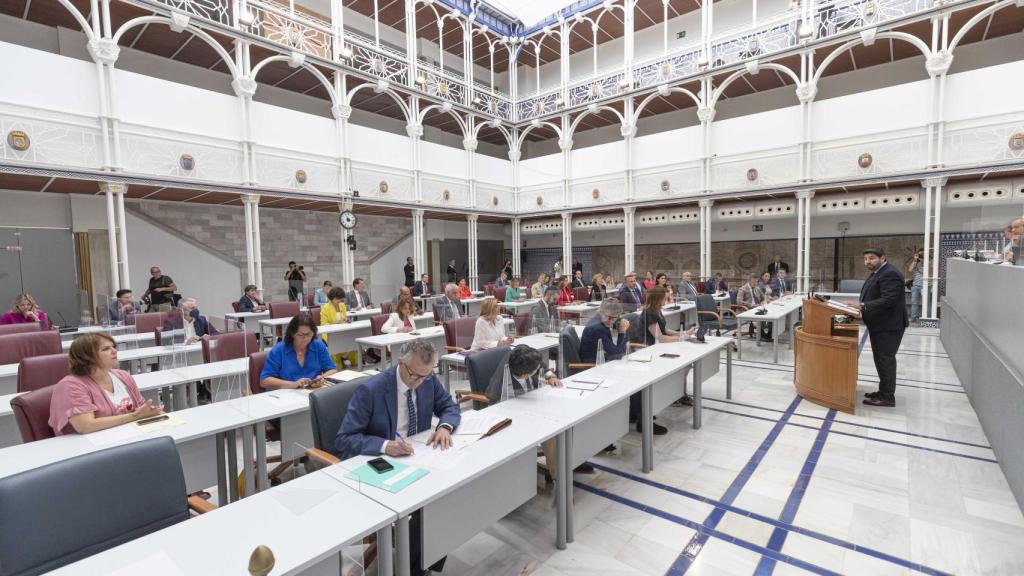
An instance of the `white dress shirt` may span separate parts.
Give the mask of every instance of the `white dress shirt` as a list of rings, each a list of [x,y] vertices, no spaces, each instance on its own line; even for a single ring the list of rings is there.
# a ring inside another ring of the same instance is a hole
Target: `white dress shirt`
[[[355,294],[357,308],[361,308],[364,306],[360,292],[356,289]]]
[[[406,392],[410,389],[404,382],[400,373],[403,369],[400,365],[396,369],[396,382],[397,394],[396,405],[397,419],[396,430],[404,438],[408,439],[409,412],[406,397]],[[385,439],[380,450],[380,454],[385,454],[387,445],[389,439]],[[412,395],[412,401],[418,412],[418,406],[415,390]]]
[[[499,317],[494,323],[489,322],[485,317],[481,316],[476,321],[474,333],[474,339],[470,348],[474,350],[486,349],[495,347],[500,340],[506,337],[504,323]]]

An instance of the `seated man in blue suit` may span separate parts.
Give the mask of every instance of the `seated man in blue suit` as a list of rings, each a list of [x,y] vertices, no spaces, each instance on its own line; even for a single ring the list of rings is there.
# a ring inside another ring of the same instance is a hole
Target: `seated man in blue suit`
[[[636,275],[633,273],[628,273],[625,277],[625,281],[623,285],[619,290],[617,294],[617,298],[626,312],[632,312],[637,311],[641,308],[644,301],[644,293],[641,285],[636,280]]]
[[[440,423],[427,440],[425,449],[446,449],[452,447],[452,434],[461,422],[460,409],[432,371],[437,358],[434,348],[428,340],[416,339],[403,345],[395,366],[373,377],[358,387],[349,403],[347,412],[335,439],[335,447],[344,460],[358,455],[399,457],[413,454],[413,446],[406,440],[430,428],[432,416],[438,416]],[[413,574],[422,574],[420,520],[417,512],[411,519],[410,551]],[[444,558],[429,568],[434,571],[442,571],[444,562]]]
[[[778,268],[776,275],[771,281],[772,295],[780,295],[788,294],[793,292],[793,285],[792,280],[787,278],[787,271],[783,268]]]
[[[709,279],[705,284],[705,294],[716,294],[720,292],[728,292],[728,284],[723,280],[723,276],[720,272],[715,274],[713,278]]]
[[[420,281],[416,282],[412,290],[413,296],[429,296],[434,294],[434,291],[430,283],[430,278],[429,274],[423,274]]]

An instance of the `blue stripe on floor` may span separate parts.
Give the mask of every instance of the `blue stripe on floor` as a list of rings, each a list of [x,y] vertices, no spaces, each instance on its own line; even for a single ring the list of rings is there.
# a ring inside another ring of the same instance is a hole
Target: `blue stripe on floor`
[[[882,439],[846,432],[832,430],[832,434],[841,435],[864,439],[869,441],[915,449],[930,452],[959,457],[985,462],[994,463],[998,464],[997,460],[993,459],[938,449],[920,446],[888,440]],[[706,410],[771,422],[777,422],[773,418],[748,414],[706,406],[703,407]],[[786,421],[786,425],[815,430],[819,430],[816,427],[798,423]]]
[[[836,410],[830,409],[818,433],[782,511],[779,520],[792,525],[824,447],[833,422],[836,416]],[[789,532],[777,526],[772,532],[767,545],[770,550],[781,552]],[[762,556],[755,571],[755,576],[770,576],[774,572],[776,560],[767,556]]]
[[[780,419],[776,423],[740,472],[722,496],[721,501],[726,504],[732,504],[751,477],[781,432],[801,401],[802,397],[796,396]],[[708,538],[708,532],[698,532],[684,548],[673,564],[668,573],[672,576],[680,576],[686,573],[695,560],[706,543]],[[713,530],[721,520],[726,512],[722,509],[716,508],[711,512],[702,525]]]
[[[735,514],[745,516],[757,521],[785,530],[812,538],[852,551],[858,552],[915,571],[935,576],[942,576],[947,574],[936,569],[887,554],[883,552],[855,544],[818,532],[797,526],[772,518],[679,488],[651,480],[645,477],[621,471],[599,463],[590,461],[596,469],[677,495],[692,499]]]
[[[900,434],[908,436],[934,440],[978,448],[992,450],[991,446],[950,439],[941,437],[909,432],[888,428],[852,422],[836,419],[834,423]],[[754,405],[735,401],[703,396],[703,400],[708,400],[728,404],[747,407],[760,410],[782,413],[782,410]],[[819,416],[804,414],[798,412],[793,415],[796,416],[819,420],[825,419]]]
[[[764,370],[793,373],[793,368],[789,366],[781,367],[768,367],[771,366],[780,366],[768,363],[752,362],[755,364],[760,364],[760,366],[748,366],[734,362],[734,367],[750,368],[760,370]],[[899,381],[923,382],[924,381],[911,380],[904,378],[898,377],[896,386],[955,393],[966,394],[961,390],[953,390],[941,388],[936,388],[899,383]],[[932,382],[926,382],[924,383],[962,388],[960,384]],[[857,382],[871,384],[878,384],[878,380],[867,380],[859,378]],[[722,360],[721,363],[725,364],[727,360]],[[749,362],[744,360],[743,362]]]

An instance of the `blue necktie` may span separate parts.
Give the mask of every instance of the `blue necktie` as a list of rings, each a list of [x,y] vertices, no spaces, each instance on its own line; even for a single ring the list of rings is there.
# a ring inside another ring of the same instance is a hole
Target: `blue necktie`
[[[415,435],[418,431],[418,427],[415,404],[413,400],[412,390],[407,390],[405,394],[407,403],[408,415],[408,425],[407,436],[410,437]]]

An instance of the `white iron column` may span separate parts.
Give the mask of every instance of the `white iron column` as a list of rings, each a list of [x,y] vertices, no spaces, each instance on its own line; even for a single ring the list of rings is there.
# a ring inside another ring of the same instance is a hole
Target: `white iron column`
[[[572,204],[571,199],[570,184],[572,176],[572,172],[571,153],[573,142],[569,135],[570,124],[568,115],[562,115],[562,135],[559,140],[559,145],[562,155],[563,174],[562,175],[562,207],[570,207]]]
[[[121,288],[118,260],[117,237],[117,226],[115,212],[115,207],[114,192],[112,186],[105,183],[100,183],[100,190],[105,193],[106,199],[108,242],[108,253],[110,262],[111,276],[111,295]]]
[[[701,123],[702,139],[702,152],[701,159],[702,163],[701,176],[701,191],[706,192],[710,190],[712,186],[711,177],[711,124],[715,115],[715,110],[703,104],[698,110],[698,117]],[[709,94],[704,98],[710,98],[710,80],[706,79],[704,81],[705,88],[701,94]]]
[[[256,286],[255,273],[253,233],[253,226],[252,201],[248,195],[241,197],[243,206],[245,225],[246,258],[247,270],[247,284]]]
[[[339,190],[342,195],[351,195],[351,165],[348,140],[348,122],[352,112],[351,106],[342,103],[345,99],[347,91],[347,76],[337,71],[334,75],[334,84],[336,96],[340,102],[332,105],[331,111],[335,121],[335,126],[338,139]]]
[[[469,189],[469,206],[476,206],[476,194],[477,190],[476,171],[475,152],[478,146],[478,139],[470,137],[464,139],[462,143],[466,152],[467,168],[467,181]]]
[[[938,302],[940,294],[941,244],[941,210],[943,190],[947,183],[947,178],[930,178],[922,181],[922,186],[925,190],[926,198],[925,245],[923,268],[922,301],[921,315],[923,319],[934,321],[938,318]]]
[[[249,63],[249,43],[242,40],[235,40],[234,58],[236,67],[239,71],[239,76],[230,83],[238,99],[239,105],[241,135],[240,144],[243,155],[242,172],[242,178],[243,184],[254,185],[257,180],[256,174],[255,147],[251,136],[252,132],[251,110],[253,97],[257,88],[257,84],[251,75]]]
[[[635,265],[635,207],[628,206],[624,208],[624,274],[634,271]]]
[[[257,195],[250,195],[253,225],[253,240],[254,258],[255,282],[262,298],[264,286],[263,282],[262,265],[261,231],[260,227],[259,206],[260,197]]]
[[[350,246],[346,238],[353,233],[343,227],[339,226],[341,241],[341,285],[346,288],[351,285],[355,278],[354,265],[354,251]],[[352,210],[353,206],[351,200],[346,200],[338,203],[339,213],[348,210]]]
[[[411,100],[410,112],[413,120],[405,127],[410,140],[412,163],[414,201],[418,203],[422,202],[421,170],[420,141],[423,134],[423,126],[419,122],[419,99],[414,96]]]
[[[711,217],[714,201],[710,199],[703,199],[699,201],[701,226],[700,231],[701,236],[700,243],[700,279],[705,280],[711,275]]]
[[[816,84],[813,79],[814,73],[814,61],[813,50],[800,54],[801,62],[801,80],[796,89],[796,94],[801,106],[801,137],[798,145],[799,153],[800,182],[810,181],[812,176],[811,163],[813,119],[812,107],[816,92]]]
[[[628,201],[633,199],[634,195],[633,189],[634,139],[636,132],[636,125],[632,122],[633,116],[633,103],[632,99],[626,99],[624,105],[624,117],[628,120],[620,127],[620,133],[623,137],[625,156],[624,179],[624,198]]]
[[[119,166],[119,127],[115,117],[115,103],[113,78],[114,66],[119,56],[119,47],[111,38],[109,11],[109,2],[104,2],[101,10],[92,2],[92,21],[93,39],[88,42],[87,49],[95,64],[99,96],[99,123],[101,130],[102,142],[103,170],[117,170]]]
[[[798,247],[797,283],[796,285],[797,291],[809,291],[811,287],[810,270],[810,225],[811,201],[814,195],[814,190],[798,190],[796,194],[798,202]]]
[[[804,228],[804,208],[805,204],[804,199],[799,190],[796,196],[797,200],[797,230],[796,257],[797,257],[795,278],[796,284],[796,291],[799,292],[803,289],[801,281],[803,266],[803,248],[804,244],[803,240]]]
[[[413,238],[414,250],[413,257],[416,277],[426,273],[426,264],[424,209],[412,209],[413,221]]]
[[[405,0],[405,29],[406,53],[408,57],[409,74],[408,76],[410,84],[414,82],[418,78],[417,74],[418,60],[416,45],[417,40],[416,17],[416,0]],[[341,7],[340,1],[338,6]]]
[[[130,287],[130,282],[128,256],[127,247],[127,233],[125,209],[125,195],[127,186],[120,184],[109,185],[114,187],[117,213],[118,227],[118,244],[120,267],[120,279],[125,287]]]
[[[521,218],[512,218],[511,222],[512,226],[512,251],[513,277],[521,277],[521,248],[522,244],[521,237]]]
[[[477,256],[478,252],[477,239],[477,225],[478,217],[475,213],[467,215],[468,233],[468,265],[469,283],[472,291],[478,290],[478,263]]]
[[[572,262],[572,223],[573,221],[571,212],[561,212],[562,224],[562,256],[563,260],[562,272],[568,275],[572,274],[571,264]]]

